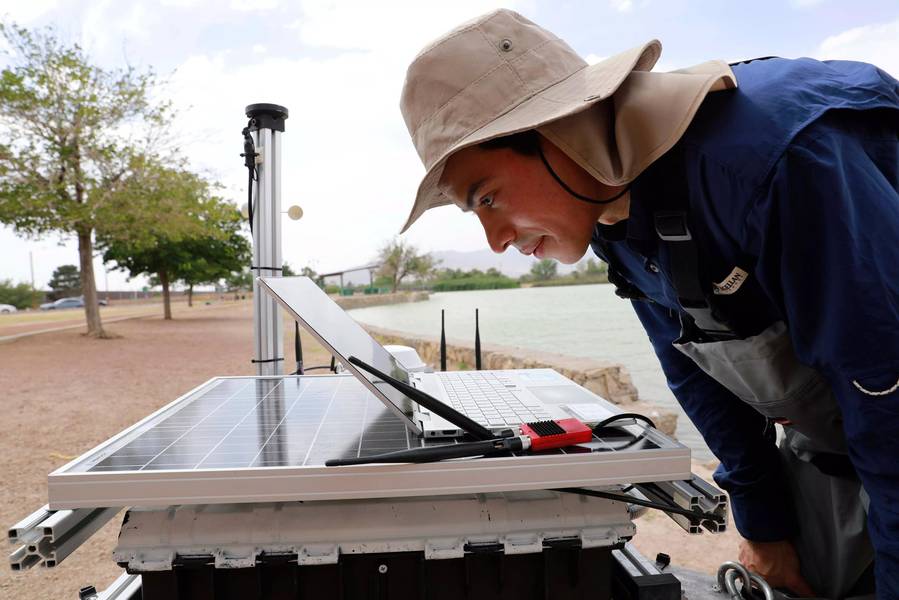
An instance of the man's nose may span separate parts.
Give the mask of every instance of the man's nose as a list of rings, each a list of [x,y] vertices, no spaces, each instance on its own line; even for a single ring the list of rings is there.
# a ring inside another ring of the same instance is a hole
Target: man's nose
[[[515,229],[506,223],[494,219],[482,218],[481,222],[485,232],[489,247],[496,253],[503,253],[515,239]]]

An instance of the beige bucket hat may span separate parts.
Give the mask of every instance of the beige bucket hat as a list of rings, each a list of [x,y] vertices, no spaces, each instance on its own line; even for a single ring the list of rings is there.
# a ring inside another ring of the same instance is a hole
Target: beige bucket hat
[[[653,40],[592,65],[588,64],[562,40],[514,11],[501,9],[462,24],[422,50],[408,68],[401,98],[401,110],[414,145],[427,171],[419,187],[413,208],[401,232],[405,232],[427,209],[452,203],[437,187],[446,161],[455,152],[491,139],[541,127],[587,110],[613,95],[632,72],[650,72],[661,54],[661,42]],[[589,171],[595,175],[606,164],[614,165],[614,176],[599,178],[620,180],[634,169],[622,169],[618,158],[600,150],[599,167]],[[709,81],[721,78],[723,62],[716,67],[706,64],[702,72]],[[558,144],[570,139],[573,134],[564,127],[549,138]],[[578,140],[570,140],[562,150],[572,150],[578,146]],[[580,154],[578,162],[593,161],[598,157]],[[694,77],[688,86],[695,91],[699,81]],[[629,96],[647,97],[632,89]]]

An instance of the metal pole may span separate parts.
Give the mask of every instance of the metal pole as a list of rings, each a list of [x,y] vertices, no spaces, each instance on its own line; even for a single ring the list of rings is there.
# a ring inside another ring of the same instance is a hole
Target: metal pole
[[[253,260],[252,271],[255,276],[280,276],[282,265],[281,228],[281,136],[288,113],[287,108],[272,104],[254,104],[246,107],[246,114],[250,121],[248,126],[255,144],[257,172],[253,198]],[[283,371],[283,339],[282,322],[278,304],[268,295],[262,292],[254,277],[253,288],[255,359],[258,376],[281,375]]]

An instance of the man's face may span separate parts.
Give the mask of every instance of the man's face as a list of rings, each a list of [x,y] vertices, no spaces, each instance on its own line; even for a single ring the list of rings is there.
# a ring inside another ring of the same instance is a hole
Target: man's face
[[[508,149],[485,149],[474,146],[462,150],[450,157],[440,181],[440,190],[464,211],[475,213],[482,225],[493,252],[502,253],[510,246],[515,246],[521,253],[539,258],[554,258],[564,263],[574,263],[583,256],[587,248],[595,225],[603,210],[602,206],[592,205],[573,198],[551,177],[538,156],[527,156]],[[593,197],[602,193],[603,186],[547,140],[542,139],[544,154],[558,175],[575,191]]]

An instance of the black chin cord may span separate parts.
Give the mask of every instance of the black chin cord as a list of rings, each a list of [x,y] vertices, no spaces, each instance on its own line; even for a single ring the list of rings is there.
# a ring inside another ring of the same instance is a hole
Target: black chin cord
[[[629,191],[630,185],[626,186],[622,191],[610,198],[602,200],[590,198],[576,192],[565,183],[552,168],[546,158],[542,149],[538,143],[538,153],[545,167],[558,184],[573,197],[590,204],[599,205],[609,204],[617,200]]]

